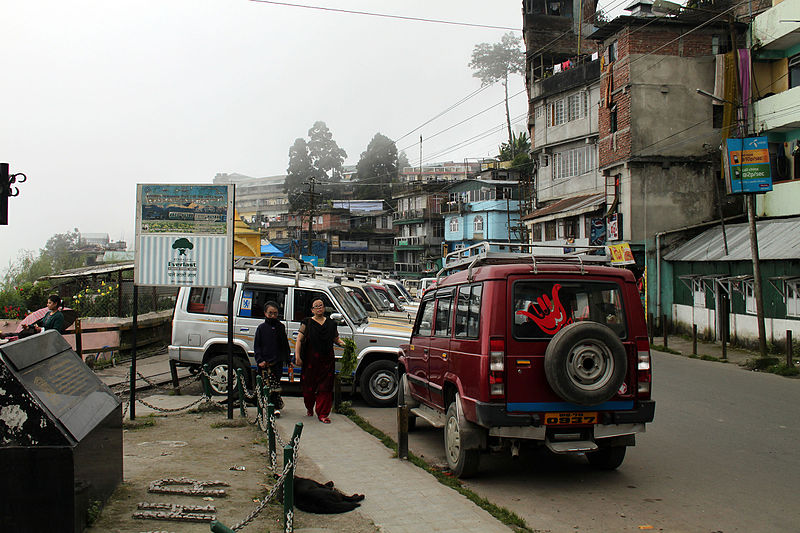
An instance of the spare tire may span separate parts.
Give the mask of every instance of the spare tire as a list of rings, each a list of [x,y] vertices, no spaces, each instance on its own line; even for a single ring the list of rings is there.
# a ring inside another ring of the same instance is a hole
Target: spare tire
[[[582,321],[565,326],[552,339],[546,349],[544,363],[546,378],[552,389],[564,400],[581,405],[592,406],[605,402],[615,395],[624,382],[627,371],[627,359],[624,346],[616,334],[609,327],[596,322]]]

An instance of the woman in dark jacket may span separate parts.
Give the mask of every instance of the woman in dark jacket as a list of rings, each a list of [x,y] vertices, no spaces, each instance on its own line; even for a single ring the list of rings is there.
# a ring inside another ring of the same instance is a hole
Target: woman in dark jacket
[[[325,307],[322,299],[318,298],[312,301],[312,317],[304,319],[299,330],[295,350],[296,364],[302,367],[301,380],[301,386],[308,416],[313,416],[315,407],[318,419],[326,424],[331,422],[329,417],[333,401],[333,387],[335,368],[335,358],[332,344],[343,346],[343,342],[339,339],[337,326],[334,322],[325,316]]]
[[[269,384],[270,392],[269,400],[275,407],[275,415],[280,417],[280,411],[283,407],[284,403],[281,397],[280,380],[284,364],[289,362],[290,349],[284,324],[278,319],[279,315],[278,303],[269,300],[264,307],[265,321],[257,328],[254,341],[255,358],[260,372],[265,374]]]
[[[63,314],[59,309],[61,306],[62,300],[57,294],[53,294],[48,297],[47,305],[48,313],[36,323],[37,325],[36,330],[38,332],[42,330],[55,330],[62,335],[64,331],[64,325],[65,319]]]

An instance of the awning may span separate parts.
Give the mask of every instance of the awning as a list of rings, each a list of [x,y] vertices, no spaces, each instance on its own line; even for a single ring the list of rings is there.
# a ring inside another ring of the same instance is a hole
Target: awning
[[[598,194],[575,196],[563,199],[555,202],[545,207],[538,209],[523,217],[524,222],[538,223],[579,215],[585,213],[594,211],[605,202],[605,193],[598,193]]]
[[[100,265],[67,270],[57,274],[42,277],[37,279],[43,280],[48,279],[57,279],[74,278],[90,276],[101,274],[107,274],[134,269],[134,261],[104,265]]]

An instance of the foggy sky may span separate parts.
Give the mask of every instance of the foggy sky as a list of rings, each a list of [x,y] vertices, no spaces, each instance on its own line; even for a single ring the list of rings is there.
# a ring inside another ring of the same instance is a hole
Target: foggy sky
[[[326,122],[339,146],[348,153],[346,164],[355,164],[377,131],[395,140],[481,87],[468,65],[474,44],[498,41],[507,30],[476,28],[319,11],[240,0],[44,0],[8,1],[0,9],[3,30],[0,34],[0,161],[10,163],[12,172],[24,172],[29,180],[20,186],[20,196],[9,200],[9,225],[0,227],[0,275],[23,249],[38,251],[50,236],[77,228],[84,233],[108,233],[112,239],[134,244],[135,189],[137,183],[210,183],[217,172],[264,176],[286,173],[289,147],[318,120]],[[500,84],[484,91],[396,144],[417,165],[419,158],[419,134],[424,136],[423,161],[454,161],[494,155],[506,136],[502,104],[438,136],[433,135],[503,100]],[[521,28],[521,0],[454,0],[383,2],[360,0],[298,0],[292,3]],[[518,117],[514,130],[524,129],[527,105],[524,93],[510,100],[511,117]],[[525,90],[522,76],[510,81],[510,95]],[[451,147],[494,128],[497,132],[465,146]]]

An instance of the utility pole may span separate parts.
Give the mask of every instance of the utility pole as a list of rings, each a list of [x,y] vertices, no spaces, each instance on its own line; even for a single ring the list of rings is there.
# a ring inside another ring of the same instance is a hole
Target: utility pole
[[[314,193],[315,177],[311,176],[309,180],[309,187],[308,196],[309,194],[308,221],[308,256],[312,255],[312,226],[314,211]]]

